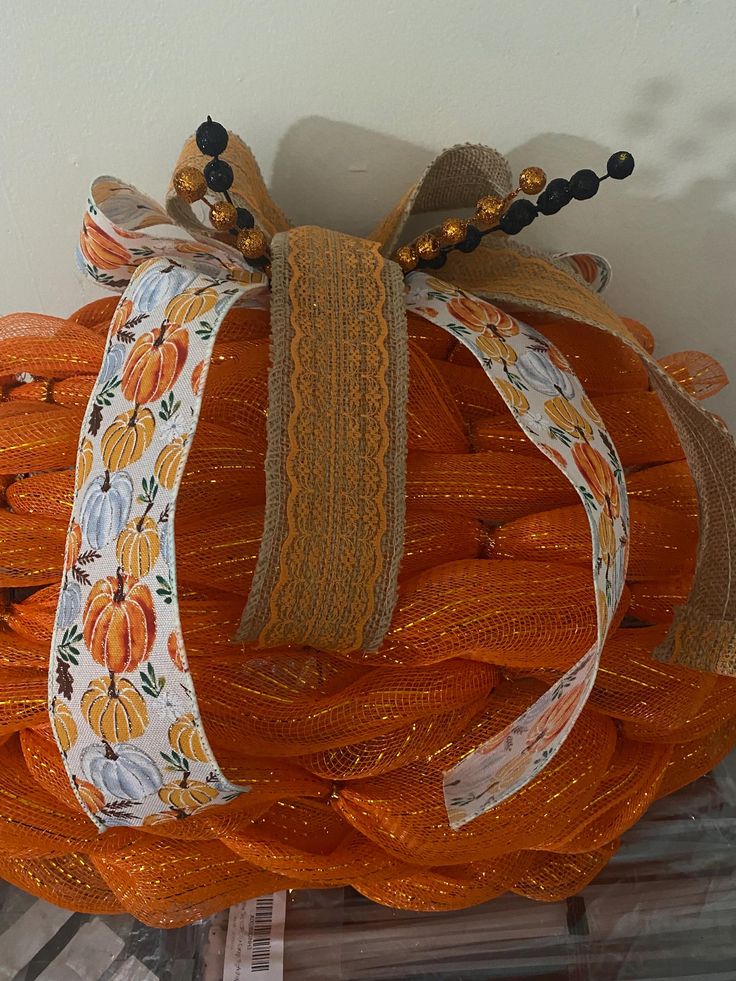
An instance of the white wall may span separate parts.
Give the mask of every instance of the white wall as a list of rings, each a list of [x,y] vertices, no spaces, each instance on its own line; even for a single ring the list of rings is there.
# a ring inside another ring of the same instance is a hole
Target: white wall
[[[736,248],[736,7],[733,0],[280,0],[96,0],[3,0],[0,46],[0,221],[0,312],[28,308],[63,314],[96,293],[74,273],[73,250],[88,181],[99,173],[113,173],[160,198],[182,141],[207,113],[241,133],[254,149],[279,201],[292,218],[364,233],[440,148],[463,141],[491,143],[507,153],[516,167],[536,163],[555,176],[568,176],[581,166],[601,169],[611,149],[629,148],[639,161],[635,175],[623,184],[606,184],[597,198],[537,223],[526,239],[548,246],[600,250],[613,261],[615,277],[610,296],[619,310],[644,321],[657,333],[661,352],[698,347],[712,351],[736,377],[733,313]],[[711,406],[736,422],[736,397],[725,392]]]

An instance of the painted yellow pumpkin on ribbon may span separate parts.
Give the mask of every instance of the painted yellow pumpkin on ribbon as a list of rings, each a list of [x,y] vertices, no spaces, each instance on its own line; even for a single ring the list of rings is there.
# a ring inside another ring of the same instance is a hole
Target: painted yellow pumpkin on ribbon
[[[577,439],[586,440],[592,437],[592,427],[586,418],[562,395],[548,400],[543,404],[546,413],[555,426]]]
[[[89,438],[85,438],[81,444],[78,456],[76,473],[75,478],[75,492],[79,490],[84,484],[90,475],[93,465],[94,457],[92,442]]]
[[[156,564],[160,551],[160,543],[156,521],[147,514],[140,518],[130,520],[119,534],[116,544],[116,554],[118,562],[125,573],[136,579],[144,578]]]
[[[149,409],[136,407],[118,415],[104,433],[100,446],[104,464],[108,470],[118,471],[138,461],[151,443],[155,428],[155,418]]]
[[[189,780],[186,773],[181,782],[166,784],[158,791],[158,795],[162,802],[182,811],[189,812],[205,805],[215,799],[218,795],[217,788],[205,782],[196,780]]]
[[[169,729],[168,736],[171,747],[176,751],[188,759],[195,760],[201,762],[207,762],[209,757],[203,746],[201,732],[195,721],[193,713],[187,713],[176,720]]]
[[[119,743],[131,740],[143,735],[148,725],[148,714],[144,698],[130,681],[124,678],[113,680],[105,676],[93,680],[83,695],[81,703],[86,719],[95,734],[105,741]]]
[[[606,511],[601,511],[597,522],[598,537],[601,560],[609,569],[613,562],[617,551],[617,545],[615,531],[612,520]]]
[[[65,754],[76,743],[78,736],[78,731],[77,726],[71,711],[65,702],[57,698],[54,700],[52,712],[53,722],[60,747]]]
[[[173,298],[166,306],[164,316],[171,324],[180,325],[201,318],[213,309],[218,299],[217,291],[211,288],[191,288],[184,291]]]
[[[508,364],[516,363],[517,357],[516,351],[502,340],[488,333],[483,333],[477,340],[477,346],[491,361],[502,362]]]
[[[154,472],[159,482],[165,489],[170,490],[174,487],[179,466],[189,438],[188,433],[177,437],[160,451],[154,466]]]
[[[496,379],[496,386],[501,390],[501,394],[510,406],[520,415],[528,411],[529,407],[529,403],[524,393],[510,382],[504,379]]]

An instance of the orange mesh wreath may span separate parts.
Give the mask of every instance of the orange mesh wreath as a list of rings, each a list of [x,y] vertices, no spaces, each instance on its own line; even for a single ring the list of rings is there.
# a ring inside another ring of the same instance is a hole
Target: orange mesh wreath
[[[254,569],[263,530],[269,315],[253,309],[230,313],[218,339],[204,397],[201,421],[184,476],[176,533],[183,632],[205,726],[226,777],[254,788],[245,797],[186,819],[162,814],[141,829],[114,828],[101,837],[81,813],[50,732],[46,712],[46,670],[74,485],[73,467],[81,415],[102,357],[104,338],[116,300],[91,302],[64,322],[30,314],[0,321],[0,464],[4,501],[0,516],[0,584],[4,601],[0,637],[0,876],[45,899],[86,913],[130,912],[152,926],[178,926],[271,889],[350,885],[378,902],[406,909],[452,909],[479,903],[508,890],[548,902],[571,895],[593,878],[616,850],[618,838],[657,798],[700,776],[728,751],[736,738],[736,681],[651,659],[692,579],[698,529],[696,497],[682,449],[639,360],[621,341],[579,323],[534,313],[527,317],[568,356],[616,442],[628,472],[633,531],[627,587],[589,704],[553,762],[521,791],[459,831],[448,829],[441,773],[510,722],[586,650],[596,631],[590,584],[590,540],[573,490],[518,430],[483,373],[447,336],[410,314],[408,509],[399,599],[388,635],[377,655],[333,655],[310,649],[244,650],[231,644]],[[721,383],[718,367],[694,352],[666,362],[682,385],[706,394]]]

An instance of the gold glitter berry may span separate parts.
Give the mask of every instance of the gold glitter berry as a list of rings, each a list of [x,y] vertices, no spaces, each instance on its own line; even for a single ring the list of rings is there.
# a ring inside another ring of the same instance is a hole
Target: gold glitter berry
[[[413,245],[407,244],[399,248],[394,255],[394,259],[405,273],[413,270],[417,267],[419,260],[419,256],[417,250]]]
[[[459,218],[450,217],[443,221],[439,233],[439,239],[442,246],[453,246],[462,242],[465,238],[468,222]]]
[[[484,196],[478,200],[475,215],[476,219],[487,224],[493,224],[499,219],[505,208],[505,200],[496,196]]]
[[[237,222],[237,210],[234,205],[226,201],[218,201],[213,203],[210,209],[209,215],[211,226],[219,231],[227,231],[233,228]]]
[[[522,192],[529,195],[539,194],[546,187],[547,179],[545,171],[538,167],[531,166],[523,169],[519,176],[519,186]]]
[[[207,191],[207,185],[203,174],[195,168],[190,166],[180,168],[174,175],[173,182],[174,188],[178,196],[189,203],[195,202],[203,198]]]
[[[440,245],[436,236],[431,233],[424,233],[415,241],[415,248],[420,259],[425,260],[430,260],[436,257],[439,253],[440,249]]]
[[[260,229],[255,228],[241,230],[238,235],[236,241],[236,246],[244,257],[253,259],[262,257],[265,253],[268,245],[266,237]]]

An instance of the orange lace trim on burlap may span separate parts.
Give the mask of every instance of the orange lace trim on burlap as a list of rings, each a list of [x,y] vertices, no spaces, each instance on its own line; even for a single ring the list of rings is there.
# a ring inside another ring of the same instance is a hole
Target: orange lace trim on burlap
[[[380,646],[393,610],[403,531],[405,449],[406,347],[402,281],[398,268],[382,259],[377,244],[313,227],[302,227],[275,238],[273,252],[274,304],[272,311],[273,368],[269,382],[269,437],[266,530],[240,637],[257,640],[261,648],[304,643],[327,651],[372,650]]]

